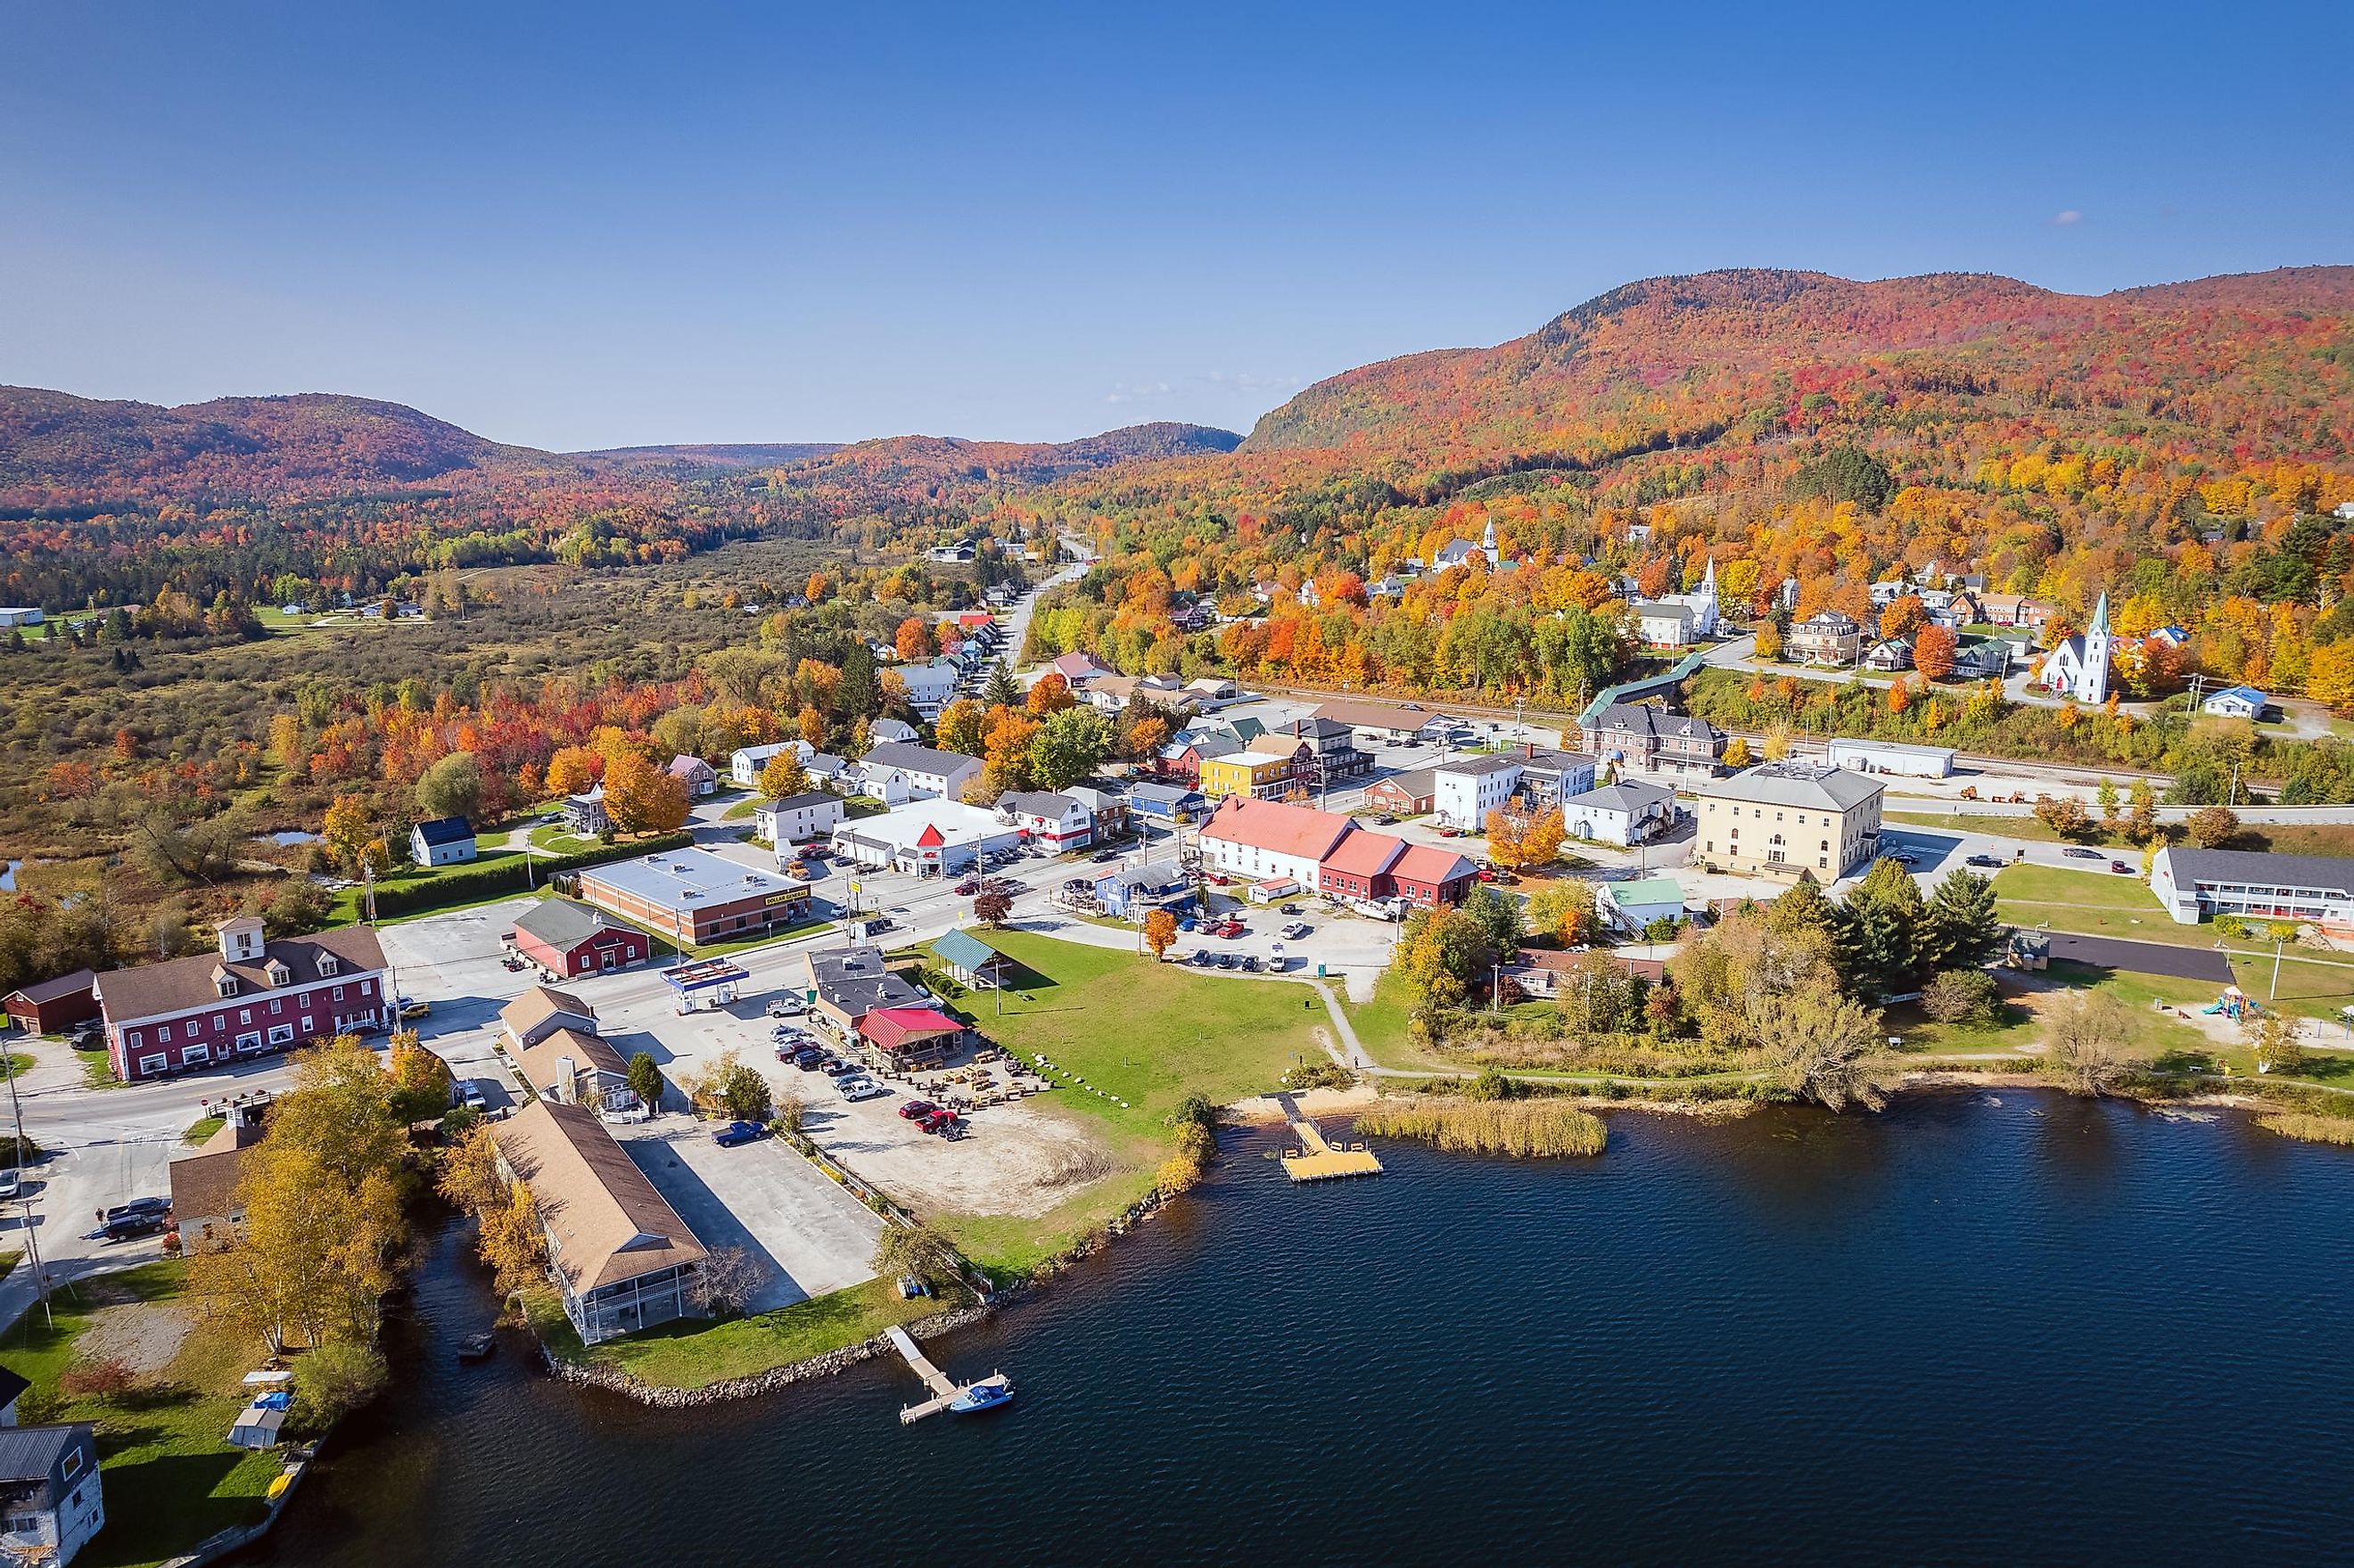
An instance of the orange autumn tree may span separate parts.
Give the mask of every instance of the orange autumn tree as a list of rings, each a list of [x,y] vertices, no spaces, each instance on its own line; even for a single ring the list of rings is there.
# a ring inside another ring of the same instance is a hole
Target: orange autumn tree
[[[1914,642],[1914,653],[1915,667],[1925,678],[1934,681],[1943,680],[1952,673],[1956,663],[1959,638],[1950,628],[1932,624],[1922,628]]]

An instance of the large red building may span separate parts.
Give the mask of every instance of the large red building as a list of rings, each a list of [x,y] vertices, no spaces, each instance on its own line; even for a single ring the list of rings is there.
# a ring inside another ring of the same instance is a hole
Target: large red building
[[[267,942],[261,919],[241,916],[217,927],[217,952],[101,974],[94,983],[111,1059],[117,1075],[129,1083],[283,1050],[334,1035],[385,1027],[393,1018],[393,1000],[386,994],[386,959],[374,930],[359,927]]]

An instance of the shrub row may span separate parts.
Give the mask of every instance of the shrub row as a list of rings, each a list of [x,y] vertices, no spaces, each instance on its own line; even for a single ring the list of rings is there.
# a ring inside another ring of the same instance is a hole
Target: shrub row
[[[410,885],[378,888],[375,897],[378,916],[388,917],[528,891],[535,879],[540,882],[557,874],[641,855],[688,848],[694,842],[691,832],[682,832],[630,842],[610,844],[562,854],[532,855],[528,869],[523,857],[507,857],[493,863],[453,868]]]

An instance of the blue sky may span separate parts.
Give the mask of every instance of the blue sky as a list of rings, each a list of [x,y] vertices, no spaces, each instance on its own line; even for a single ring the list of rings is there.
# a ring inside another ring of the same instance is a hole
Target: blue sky
[[[2078,291],[2289,264],[2354,261],[2354,118],[2342,99],[2354,10],[2343,5],[1642,6],[761,6],[0,1],[0,381],[173,404],[225,394],[335,390],[400,400],[501,440],[563,449],[674,441],[839,440],[906,432],[1055,440],[1152,418],[1248,426],[1299,386],[1361,363],[1429,347],[1501,341],[1628,279],[1735,265],[1803,266],[1856,277],[1986,270]]]

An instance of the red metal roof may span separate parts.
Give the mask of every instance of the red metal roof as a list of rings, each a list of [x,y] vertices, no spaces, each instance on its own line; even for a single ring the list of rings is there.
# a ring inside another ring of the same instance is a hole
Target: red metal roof
[[[1477,867],[1460,853],[1433,846],[1416,843],[1408,845],[1405,853],[1391,868],[1391,875],[1395,879],[1437,888],[1454,881],[1477,876]]]
[[[1322,871],[1367,878],[1376,877],[1390,870],[1407,847],[1404,841],[1393,835],[1361,829],[1349,834],[1320,863]]]
[[[859,1031],[883,1049],[891,1050],[911,1040],[960,1033],[963,1026],[935,1009],[903,1007],[869,1010],[860,1021]]]
[[[1225,798],[1202,830],[1202,836],[1256,847],[1262,850],[1321,861],[1355,824],[1345,816],[1304,806],[1235,795]]]

